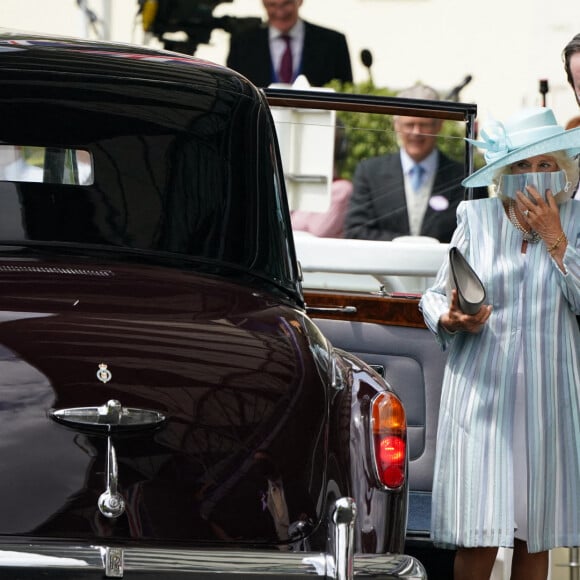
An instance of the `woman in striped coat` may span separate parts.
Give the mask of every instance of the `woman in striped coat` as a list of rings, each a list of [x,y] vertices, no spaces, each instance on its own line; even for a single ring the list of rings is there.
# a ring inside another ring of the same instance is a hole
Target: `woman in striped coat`
[[[433,491],[432,536],[436,545],[457,548],[454,579],[489,579],[498,547],[513,547],[512,579],[545,580],[548,574],[548,550],[555,547],[580,545],[580,334],[575,315],[580,313],[580,201],[570,199],[578,180],[578,164],[574,156],[580,152],[580,128],[566,131],[558,125],[550,108],[525,110],[504,124],[496,123],[493,130],[483,131],[487,165],[463,181],[466,186],[496,185],[496,192],[488,199],[462,202],[457,210],[458,224],[450,245],[460,249],[482,281],[487,293],[485,303],[472,315],[462,312],[455,288],[447,297],[448,263],[443,264],[432,287],[422,297],[420,305],[426,323],[444,350],[449,350],[441,400]]]

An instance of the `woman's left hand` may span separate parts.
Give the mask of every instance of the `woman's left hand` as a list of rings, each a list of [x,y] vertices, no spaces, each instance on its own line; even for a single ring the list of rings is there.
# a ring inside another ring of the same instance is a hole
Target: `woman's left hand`
[[[466,314],[461,309],[459,303],[458,294],[456,289],[452,289],[451,303],[448,311],[441,316],[439,322],[442,327],[451,333],[460,332],[479,333],[483,327],[487,322],[492,312],[492,305],[482,305],[477,313],[473,315]]]

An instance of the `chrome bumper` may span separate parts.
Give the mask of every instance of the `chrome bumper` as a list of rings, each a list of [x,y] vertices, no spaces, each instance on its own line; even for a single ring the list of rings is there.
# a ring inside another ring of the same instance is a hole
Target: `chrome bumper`
[[[84,573],[89,575],[99,571],[107,578],[137,577],[142,574],[151,572],[169,579],[173,574],[184,580],[198,576],[219,575],[220,580],[251,577],[310,578],[316,577],[337,580],[350,580],[364,578],[372,578],[376,580],[423,580],[427,577],[423,566],[411,556],[396,554],[352,554],[353,527],[356,510],[353,500],[349,498],[341,498],[335,503],[329,537],[330,553],[296,552],[286,552],[259,550],[197,549],[185,550],[99,546],[73,546],[56,543],[25,543],[17,540],[0,542],[0,575],[3,580],[10,580],[12,570],[20,578],[33,577],[35,570],[43,569],[44,576],[57,578],[60,570],[75,571],[75,577],[82,578]]]

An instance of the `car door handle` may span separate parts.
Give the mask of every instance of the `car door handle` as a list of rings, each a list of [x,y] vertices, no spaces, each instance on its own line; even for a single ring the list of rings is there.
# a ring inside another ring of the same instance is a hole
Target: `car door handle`
[[[357,307],[353,306],[347,306],[325,307],[309,307],[307,304],[306,309],[309,314],[322,313],[352,314],[357,313]]]

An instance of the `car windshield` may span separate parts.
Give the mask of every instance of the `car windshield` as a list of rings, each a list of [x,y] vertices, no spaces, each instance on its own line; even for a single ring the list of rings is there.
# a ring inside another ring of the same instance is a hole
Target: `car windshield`
[[[43,75],[41,71],[3,72],[3,89],[0,98],[0,236],[2,242],[49,243],[105,246],[160,254],[170,252],[173,256],[242,269],[296,292],[296,275],[288,246],[288,218],[275,151],[274,130],[266,104],[238,80],[227,77],[210,68],[199,67],[187,78],[161,83],[153,79],[128,79],[122,88],[114,87],[106,76],[88,75],[85,83],[59,75]]]
[[[488,196],[487,188],[465,189],[460,183],[482,159],[474,158],[464,137],[474,137],[476,106],[446,101],[429,101],[385,96],[271,89],[266,90],[276,123],[298,256],[303,270],[305,289],[333,289],[375,291],[390,293],[420,294],[429,286],[443,260],[456,224],[456,208],[461,201]],[[426,174],[423,184],[415,191],[410,170],[415,162],[419,158]]]

